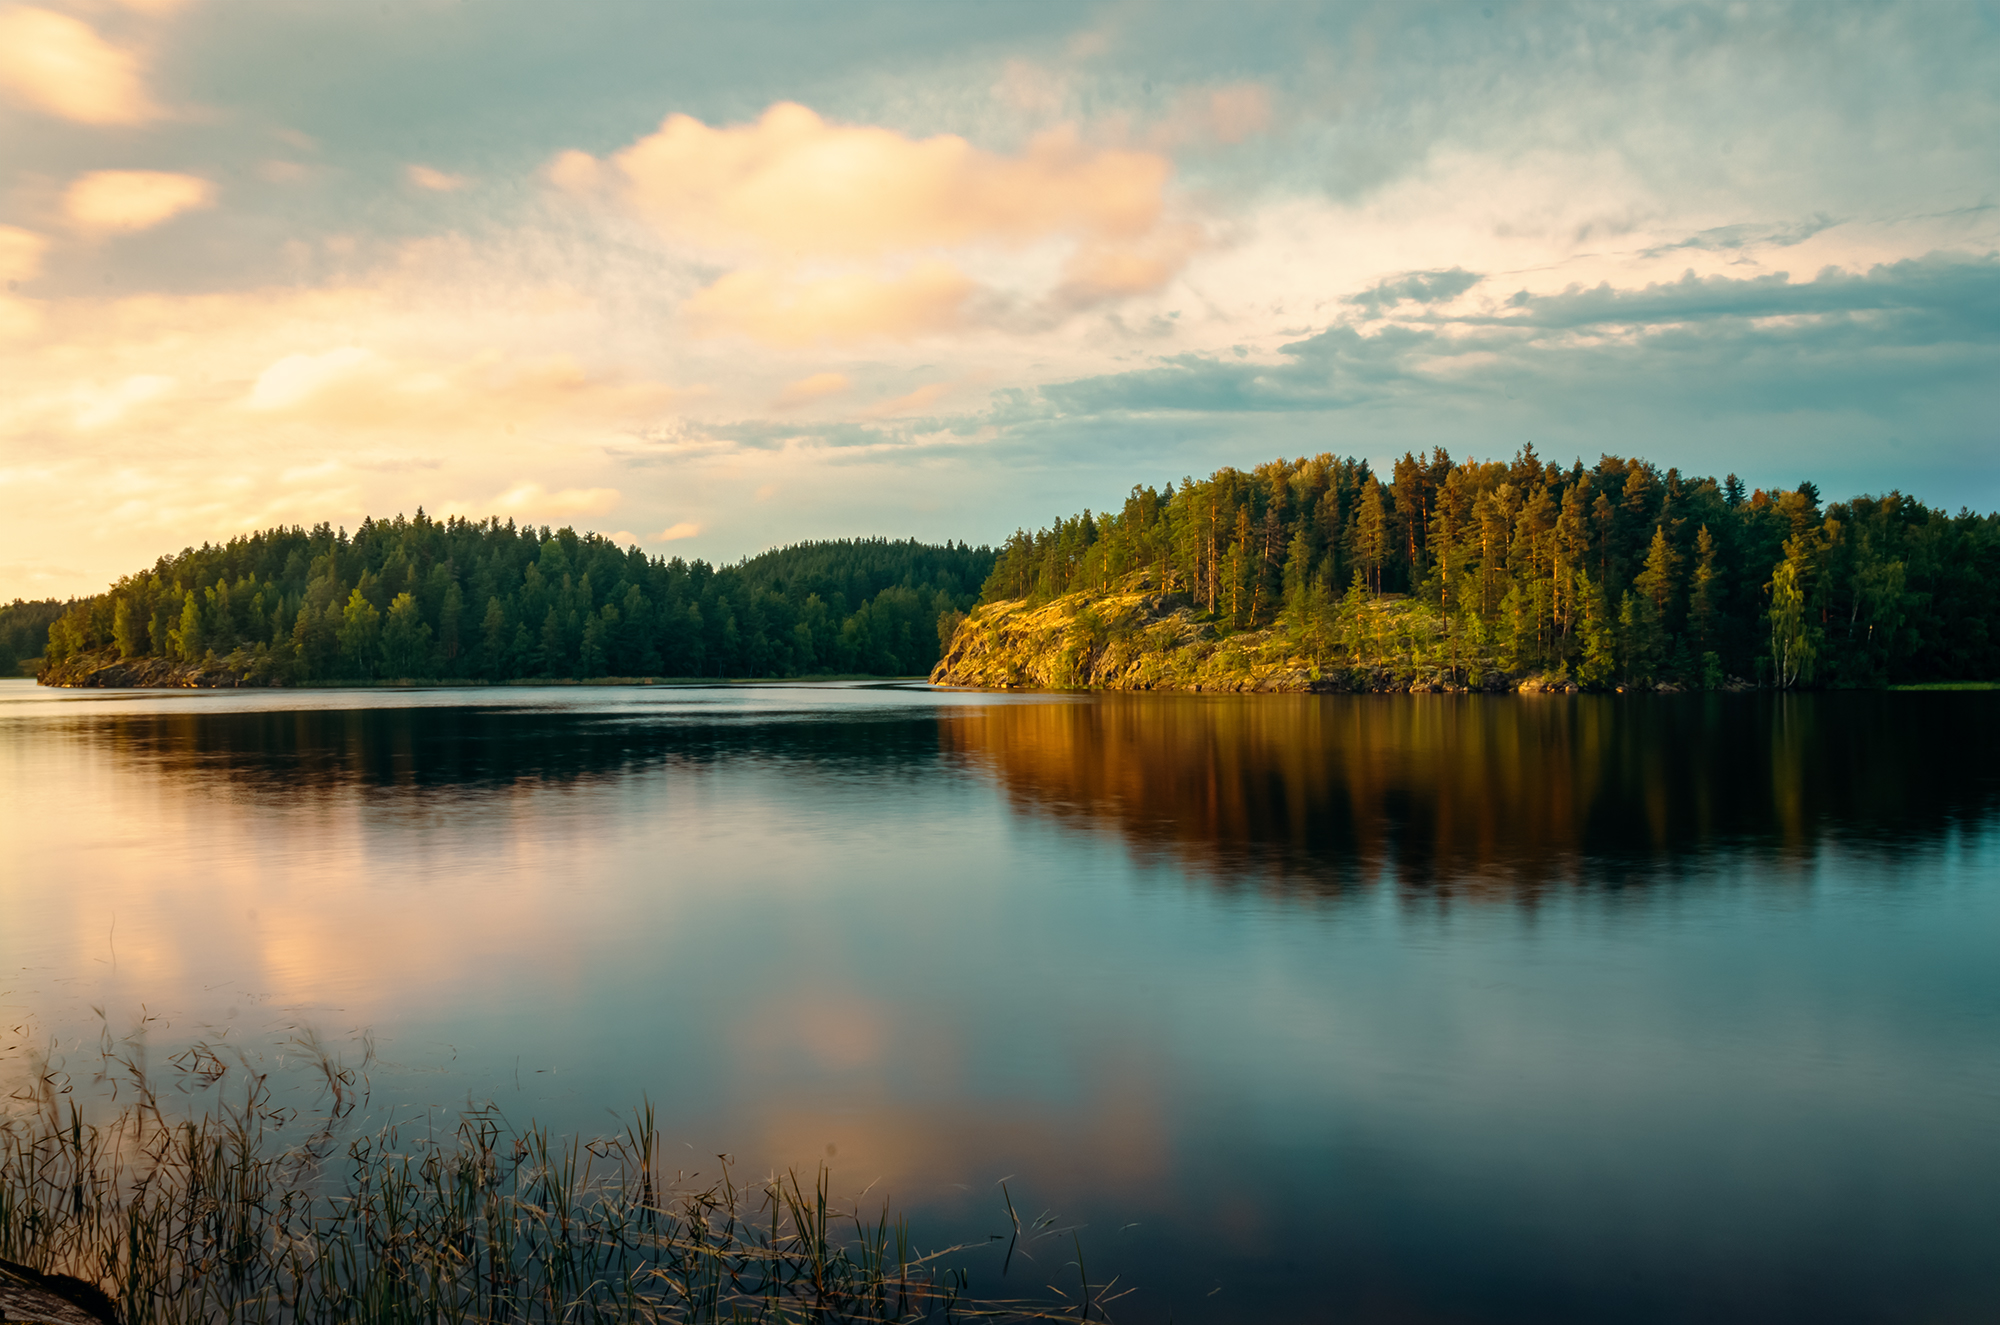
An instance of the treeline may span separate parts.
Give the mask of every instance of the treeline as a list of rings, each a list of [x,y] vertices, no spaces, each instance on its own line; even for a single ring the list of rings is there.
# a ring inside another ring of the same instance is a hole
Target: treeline
[[[24,600],[17,598],[0,608],[0,675],[14,675],[18,667],[32,659],[38,660],[45,651],[49,628],[71,604],[62,600]]]
[[[1132,490],[1122,511],[1065,518],[1033,534],[1018,530],[1002,549],[981,596],[987,601],[1109,591],[1138,581],[1186,595],[1224,631],[1275,629],[1329,665],[1410,671],[1551,673],[1587,686],[1672,684],[1713,688],[1735,677],[1775,685],[1869,686],[1926,679],[2000,679],[2000,515],[1946,514],[1896,492],[1822,507],[1816,487],[1748,492],[1734,474],[1718,481],[1607,454],[1593,467],[1546,463],[1527,446],[1510,462],[1455,462],[1440,448],[1426,460],[1406,453],[1386,480],[1363,461],[1324,455]]]
[[[878,539],[803,543],[720,568],[621,549],[600,535],[490,521],[432,520],[419,510],[415,517],[366,521],[351,535],[328,526],[277,528],[169,556],[95,597],[68,606],[47,630],[46,664],[97,651],[210,665],[258,683],[303,683],[323,680],[588,678],[605,676],[770,677],[831,673],[920,674],[940,657],[940,630],[971,605],[994,560],[991,549]]]

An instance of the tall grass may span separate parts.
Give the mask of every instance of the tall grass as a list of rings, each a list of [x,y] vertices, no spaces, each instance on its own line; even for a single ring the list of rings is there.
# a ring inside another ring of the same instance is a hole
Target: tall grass
[[[1075,1261],[1081,1286],[1036,1300],[974,1299],[967,1262],[983,1250],[1007,1271],[1022,1243],[1066,1234],[1044,1217],[1024,1230],[1003,1190],[1013,1241],[919,1250],[906,1219],[836,1202],[826,1168],[741,1182],[724,1158],[711,1178],[664,1170],[655,1110],[642,1104],[619,1134],[588,1141],[510,1125],[493,1107],[465,1112],[444,1137],[405,1123],[344,1139],[340,1123],[356,1108],[357,1081],[308,1035],[292,1042],[332,1099],[304,1140],[283,1138],[299,1116],[274,1104],[268,1074],[233,1068],[205,1045],[176,1056],[175,1068],[230,1096],[201,1115],[169,1119],[138,1055],[106,1056],[119,1070],[117,1110],[93,1122],[47,1071],[0,1113],[0,1259],[101,1285],[127,1325],[217,1325],[222,1322],[425,1322],[735,1322],[1102,1319],[1107,1287],[1091,1285]]]

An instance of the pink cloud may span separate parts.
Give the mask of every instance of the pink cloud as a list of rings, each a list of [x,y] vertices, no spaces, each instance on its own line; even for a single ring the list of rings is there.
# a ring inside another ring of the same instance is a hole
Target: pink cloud
[[[412,163],[406,167],[405,174],[409,182],[416,187],[435,192],[451,192],[465,187],[470,181],[466,176],[444,172],[425,165]]]
[[[609,158],[614,179],[632,206],[670,236],[727,249],[749,244],[783,256],[862,256],[979,242],[1016,245],[1063,233],[1109,238],[1143,235],[1159,218],[1172,163],[1155,152],[1087,147],[1067,128],[1040,135],[1018,156],[986,152],[954,134],[915,139],[882,127],[829,124],[806,106],[779,102],[753,123],[716,128],[681,113],[667,117],[658,131]],[[564,187],[586,191],[606,182],[604,165],[582,153],[565,153],[552,167],[552,177]]]
[[[978,287],[949,263],[929,260],[893,277],[854,272],[827,277],[796,278],[786,271],[756,268],[730,273],[694,295],[682,306],[699,335],[743,334],[768,343],[799,346],[872,337],[903,339],[958,329],[964,322],[964,309]]]
[[[848,390],[851,384],[847,375],[835,372],[820,372],[789,384],[774,403],[774,408],[780,410],[792,409]]]

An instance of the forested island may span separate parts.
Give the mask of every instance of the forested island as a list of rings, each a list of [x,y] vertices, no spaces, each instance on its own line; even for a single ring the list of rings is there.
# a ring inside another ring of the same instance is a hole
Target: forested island
[[[278,528],[166,557],[90,599],[0,607],[0,641],[21,658],[40,651],[39,679],[54,685],[215,685],[929,674],[937,683],[987,687],[1244,690],[1675,689],[1838,687],[2000,679],[2000,515],[1946,514],[1896,492],[1823,506],[1813,484],[1771,492],[1607,454],[1593,467],[1547,463],[1528,446],[1507,463],[1406,455],[1383,477],[1365,461],[1325,454],[1132,490],[1120,512],[1083,513],[1010,538],[1002,548],[870,539],[801,543],[726,566],[655,557],[576,530],[424,516],[365,521],[357,530]]]
[[[975,614],[962,625],[932,680],[957,685],[1223,690],[1698,689],[1813,686],[1848,687],[2000,677],[2000,515],[1944,514],[1896,492],[1822,507],[1816,487],[1749,492],[1733,474],[1719,481],[1606,454],[1594,467],[1546,463],[1528,446],[1508,462],[1455,462],[1443,451],[1403,457],[1384,480],[1366,462],[1324,455],[1133,490],[1119,513],[1085,513],[1007,540]]]
[[[609,677],[769,677],[836,674],[921,675],[940,657],[939,623],[972,606],[994,561],[991,549],[871,539],[801,543],[721,568],[622,549],[600,535],[490,521],[433,520],[419,510],[415,517],[365,521],[357,530],[279,528],[168,556],[92,598],[71,603],[48,627],[40,678],[45,684],[209,686],[412,680],[570,680]]]

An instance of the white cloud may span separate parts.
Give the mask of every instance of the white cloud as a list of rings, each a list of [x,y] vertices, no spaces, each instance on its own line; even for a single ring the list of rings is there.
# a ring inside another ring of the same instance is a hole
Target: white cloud
[[[288,409],[306,403],[328,389],[360,378],[383,374],[389,365],[374,351],[354,346],[344,346],[315,355],[293,354],[274,362],[260,374],[244,403],[249,409],[269,411]]]
[[[93,395],[75,417],[75,426],[87,430],[105,427],[120,421],[134,408],[161,400],[172,392],[179,383],[174,377],[157,374],[142,374],[128,378],[109,390]]]

